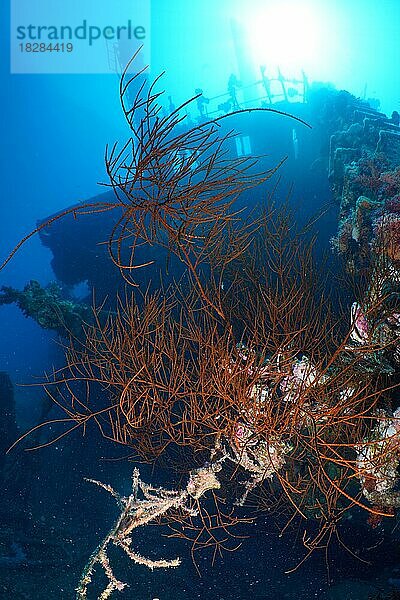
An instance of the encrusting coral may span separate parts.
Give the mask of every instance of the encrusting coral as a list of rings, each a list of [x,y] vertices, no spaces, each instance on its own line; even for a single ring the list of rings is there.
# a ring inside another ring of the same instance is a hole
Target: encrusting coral
[[[21,310],[25,316],[33,318],[42,328],[55,330],[63,336],[76,335],[82,335],[82,323],[90,320],[92,311],[90,306],[68,299],[62,297],[61,289],[58,284],[52,283],[43,288],[37,281],[30,281],[22,291],[9,287],[3,286],[0,290],[0,305],[10,304],[15,303]]]

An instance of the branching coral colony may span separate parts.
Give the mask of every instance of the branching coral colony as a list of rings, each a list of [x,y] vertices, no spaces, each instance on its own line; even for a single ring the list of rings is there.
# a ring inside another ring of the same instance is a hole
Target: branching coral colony
[[[90,557],[77,588],[77,599],[84,600],[96,567],[103,567],[109,583],[100,596],[102,600],[127,586],[115,576],[108,554],[110,543],[122,548],[132,561],[151,568],[178,566],[180,559],[148,558],[138,554],[132,537],[136,528],[162,520],[170,526],[172,535],[192,540],[192,551],[209,546],[221,552],[233,526],[241,519],[235,516],[235,505],[244,505],[254,490],[270,482],[270,493],[288,504],[289,520],[296,518],[320,523],[317,533],[303,536],[307,558],[315,549],[326,548],[333,535],[339,537],[338,522],[354,506],[362,507],[375,521],[393,515],[400,502],[397,490],[400,434],[399,409],[391,403],[399,356],[400,312],[386,281],[399,281],[400,273],[389,241],[395,220],[382,213],[371,255],[368,284],[353,306],[350,320],[335,313],[313,260],[313,242],[305,231],[296,231],[287,211],[268,208],[248,219],[234,205],[241,193],[266,181],[274,172],[253,175],[254,160],[229,158],[226,143],[233,134],[220,138],[216,120],[185,129],[182,107],[164,118],[153,86],[139,85],[141,74],[121,80],[121,102],[132,136],[122,148],[115,146],[106,154],[107,171],[121,215],[109,238],[110,257],[131,286],[107,319],[94,307],[94,324],[86,326],[84,339],[74,339],[66,350],[66,367],[45,384],[47,391],[64,410],[71,430],[94,421],[104,436],[133,449],[142,459],[153,460],[167,453],[169,447],[180,447],[194,467],[188,471],[186,485],[176,490],[155,487],[143,481],[135,467],[131,495],[123,497],[107,484],[92,481],[114,497],[121,511],[118,520]],[[137,249],[147,244],[160,245],[180,259],[184,271],[179,281],[156,293],[140,292],[135,286],[136,268],[147,266],[137,260]],[[74,213],[109,210],[111,205],[74,208]],[[233,511],[223,512],[217,491]],[[210,496],[216,507],[213,515],[207,507]],[[127,99],[136,90],[130,106]]]

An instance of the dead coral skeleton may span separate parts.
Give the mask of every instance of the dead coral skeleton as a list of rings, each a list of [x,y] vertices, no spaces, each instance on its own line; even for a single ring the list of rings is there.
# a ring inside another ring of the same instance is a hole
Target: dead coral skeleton
[[[181,562],[179,558],[171,559],[152,559],[141,555],[132,548],[132,540],[131,535],[134,530],[158,519],[173,509],[180,509],[192,517],[198,512],[193,507],[192,500],[197,500],[209,490],[219,489],[220,483],[216,475],[221,465],[217,462],[211,465],[207,465],[191,472],[186,488],[182,490],[170,490],[145,483],[140,477],[139,469],[134,467],[132,479],[132,492],[128,497],[122,496],[109,485],[92,479],[86,479],[105,490],[113,496],[121,510],[120,514],[115,524],[92,554],[83,571],[77,590],[76,600],[86,600],[88,587],[92,581],[95,567],[100,563],[108,579],[108,585],[100,595],[98,600],[106,600],[115,591],[122,591],[128,585],[118,580],[112,569],[107,552],[108,547],[111,543],[123,550],[133,562],[147,567],[151,569],[177,567]]]

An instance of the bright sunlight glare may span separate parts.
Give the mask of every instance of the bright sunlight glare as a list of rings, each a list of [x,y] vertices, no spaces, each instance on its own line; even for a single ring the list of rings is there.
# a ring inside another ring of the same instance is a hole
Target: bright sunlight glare
[[[247,31],[247,36],[255,62],[259,65],[266,65],[267,72],[270,76],[275,75],[278,67],[285,76],[298,76],[303,69],[309,76],[314,72],[319,72],[318,63],[326,62],[326,56],[324,50],[328,42],[329,32],[326,26],[326,15],[322,15],[316,3],[299,2],[295,0],[274,0],[248,15],[242,14],[242,21]]]

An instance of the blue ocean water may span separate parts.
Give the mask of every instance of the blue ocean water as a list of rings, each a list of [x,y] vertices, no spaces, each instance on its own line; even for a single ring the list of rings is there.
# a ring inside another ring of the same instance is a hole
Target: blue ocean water
[[[315,106],[303,101],[303,88],[291,83],[273,107],[310,122],[313,130],[284,116],[242,114],[223,124],[223,133],[232,127],[241,134],[235,151],[263,156],[262,165],[269,170],[287,156],[287,160],[262,190],[245,194],[241,205],[254,205],[274,190],[278,204],[288,200],[300,225],[324,208],[317,226],[316,258],[340,275],[340,261],[330,253],[329,239],[336,235],[340,218],[324,160],[328,154],[329,139],[323,136],[332,124],[335,107],[325,104],[333,112],[321,114],[318,91],[323,88],[336,95],[343,91],[389,117],[400,108],[399,42],[400,5],[396,0],[305,1],[194,2],[151,0],[151,80],[166,71],[157,89],[165,92],[162,101],[166,112],[202,91],[210,121],[236,107],[228,79],[235,74],[238,108],[260,106],[267,93],[261,75],[288,81],[304,82],[303,71],[315,93]],[[26,431],[44,421],[62,417],[40,386],[45,374],[64,367],[66,339],[23,314],[15,302],[0,306],[0,351],[2,430],[1,482],[0,597],[22,599],[72,598],[87,559],[119,514],[114,499],[83,478],[101,480],[128,496],[134,460],[131,449],[105,440],[94,426],[75,431],[47,446],[62,431],[57,423],[20,442],[7,456],[3,453]],[[396,517],[371,530],[365,513],[356,507],[342,520],[340,541],[334,536],[328,550],[316,550],[300,568],[286,575],[306,554],[302,540],[316,528],[313,520],[292,522],[283,536],[279,536],[287,521],[285,509],[253,512],[244,508],[240,515],[254,517],[254,523],[238,525],[240,549],[216,557],[207,548],[193,565],[189,543],[163,536],[169,531],[155,527],[141,528],[134,536],[141,553],[183,558],[178,569],[154,570],[130,562],[116,550],[110,554],[120,579],[130,584],[120,596],[139,600],[203,598],[227,599],[342,599],[395,598],[400,595],[398,530]],[[5,258],[15,245],[43,219],[107,191],[98,184],[109,182],[104,161],[105,146],[127,139],[127,125],[120,107],[119,74],[11,74],[10,69],[10,5],[1,3],[2,146],[1,258]],[[104,224],[73,227],[73,218],[57,222],[53,236],[32,236],[0,273],[0,285],[22,290],[32,279],[44,287],[57,280],[64,300],[91,303],[93,292],[99,302],[125,287],[119,279],[115,281],[94,258],[105,249]],[[143,480],[170,487],[183,486],[183,474],[161,463],[140,465]],[[99,570],[99,576],[87,597],[96,598],[108,583]],[[194,101],[187,117],[195,125],[205,119]],[[230,100],[228,111],[219,106]],[[45,448],[25,451],[40,444]]]

